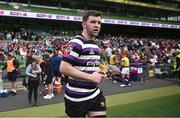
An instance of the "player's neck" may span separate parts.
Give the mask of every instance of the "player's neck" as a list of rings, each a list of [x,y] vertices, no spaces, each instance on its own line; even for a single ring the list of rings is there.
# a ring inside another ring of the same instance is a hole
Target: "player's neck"
[[[82,35],[88,40],[94,40],[95,38],[95,36],[91,36],[84,32],[82,32]]]

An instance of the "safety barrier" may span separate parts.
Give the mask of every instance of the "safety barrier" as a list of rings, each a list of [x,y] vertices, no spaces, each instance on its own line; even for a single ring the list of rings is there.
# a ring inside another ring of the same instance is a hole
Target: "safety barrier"
[[[130,70],[130,75],[131,79],[140,81],[142,79],[150,79],[157,78],[161,79],[176,80],[174,81],[178,80],[177,76],[173,71],[173,69],[169,66],[171,65],[165,64],[149,65],[150,64],[144,65],[141,63],[131,63]]]
[[[131,80],[136,81],[137,80],[141,80],[143,77],[143,64],[141,63],[131,63],[130,70],[130,74]]]

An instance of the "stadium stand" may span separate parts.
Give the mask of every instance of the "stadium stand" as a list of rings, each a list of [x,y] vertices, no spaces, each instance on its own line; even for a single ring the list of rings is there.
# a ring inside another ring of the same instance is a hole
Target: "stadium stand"
[[[43,3],[36,1],[31,0],[31,5],[22,1],[18,1],[21,3],[15,3],[16,1],[11,2],[7,4],[6,2],[0,2],[1,3],[0,8],[5,9],[13,10],[14,9],[13,5],[15,6],[19,6],[18,10],[23,11],[40,12],[44,13],[48,13],[76,15],[81,15],[82,11],[87,10],[90,8],[93,8],[97,10],[102,11],[105,17],[110,18],[125,19],[142,21],[145,20],[150,20],[151,22],[155,21],[159,21],[158,20],[162,22],[165,21],[177,21],[180,19],[178,16],[178,15],[180,11],[173,11],[170,9],[161,9],[158,7],[159,9],[147,6],[146,5],[142,7],[142,6],[139,5],[144,3],[137,2],[139,3],[136,5],[127,4],[123,4],[123,1],[119,2],[121,3],[112,1],[111,2],[107,1],[101,1],[95,2],[93,1],[85,3],[83,2],[76,2],[72,0],[64,2],[62,0],[61,3],[59,3],[57,1],[52,5],[53,2],[51,0],[44,3]],[[106,6],[111,6],[109,5],[113,5],[112,7],[108,7]],[[61,4],[61,7],[58,6],[58,4]],[[154,6],[154,4],[151,4],[151,6]],[[128,2],[125,3],[129,3],[129,0]],[[129,7],[129,9],[126,8]],[[153,10],[153,14],[152,12]]]

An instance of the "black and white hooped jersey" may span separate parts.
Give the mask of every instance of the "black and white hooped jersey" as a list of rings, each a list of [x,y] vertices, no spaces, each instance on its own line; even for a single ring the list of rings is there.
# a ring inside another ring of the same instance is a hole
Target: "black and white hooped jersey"
[[[93,73],[94,71],[98,71],[100,62],[100,48],[96,44],[94,40],[87,40],[84,36],[80,35],[77,35],[74,39],[70,40],[67,46],[68,50],[70,51],[69,55],[63,57],[63,61],[65,61],[71,64],[76,68],[81,71],[88,73]],[[75,102],[79,102],[89,100],[97,96],[100,92],[99,88],[98,88],[96,83],[90,82],[85,81],[77,78],[69,77],[69,79],[65,89],[65,98]],[[95,77],[94,79],[96,79]]]

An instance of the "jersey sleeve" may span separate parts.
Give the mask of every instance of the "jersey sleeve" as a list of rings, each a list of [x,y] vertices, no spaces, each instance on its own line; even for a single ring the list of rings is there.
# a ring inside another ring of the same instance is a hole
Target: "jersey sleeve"
[[[83,42],[81,40],[77,39],[73,39],[67,44],[66,51],[70,52],[69,53],[69,54],[64,56],[62,59],[62,60],[67,62],[73,65],[76,65],[77,60],[81,54],[83,45]]]

